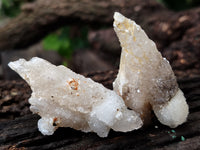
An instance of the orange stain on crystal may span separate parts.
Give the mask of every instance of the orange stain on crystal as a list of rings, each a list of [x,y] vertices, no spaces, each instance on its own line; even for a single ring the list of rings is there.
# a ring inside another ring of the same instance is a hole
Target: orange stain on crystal
[[[72,81],[68,81],[68,83],[72,90],[78,90],[79,83],[74,79],[70,80]]]

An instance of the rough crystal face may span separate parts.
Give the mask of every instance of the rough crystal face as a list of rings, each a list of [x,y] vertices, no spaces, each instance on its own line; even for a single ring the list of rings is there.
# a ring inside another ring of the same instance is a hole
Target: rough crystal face
[[[114,15],[114,29],[119,39],[122,48],[119,72],[115,81],[113,85],[116,92],[121,96],[122,96],[127,106],[132,109],[139,113],[144,122],[147,123],[150,121],[152,108],[160,121],[164,124],[173,127],[175,127],[181,124],[186,120],[188,113],[188,107],[184,97],[182,93],[178,87],[175,76],[168,61],[164,57],[163,59],[161,55],[158,51],[154,42],[148,38],[148,37],[138,24],[133,21],[116,12]],[[170,113],[173,112],[175,116],[167,116],[172,114]],[[177,109],[176,107],[183,108],[184,109]],[[178,104],[177,106],[174,104]]]
[[[125,132],[140,128],[142,125],[142,121],[137,113],[131,110],[128,110],[123,101],[121,97],[116,94],[115,92],[105,88],[103,85],[96,83],[90,79],[77,74],[73,72],[69,69],[63,66],[57,66],[53,65],[46,61],[40,58],[35,57],[28,61],[21,59],[17,61],[9,63],[9,66],[19,74],[22,78],[26,80],[31,87],[32,91],[32,94],[29,100],[31,105],[30,110],[34,113],[40,114],[41,118],[38,122],[38,127],[41,132],[45,135],[49,135],[53,134],[55,130],[59,127],[69,127],[86,132],[96,132],[100,137],[106,137],[111,127],[114,131],[120,131]]]

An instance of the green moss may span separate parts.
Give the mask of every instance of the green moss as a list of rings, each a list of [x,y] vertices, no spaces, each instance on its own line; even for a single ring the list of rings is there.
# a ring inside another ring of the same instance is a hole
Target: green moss
[[[45,37],[42,42],[45,50],[51,50],[56,51],[62,56],[68,59],[70,59],[72,54],[75,49],[81,49],[87,47],[88,47],[87,35],[87,31],[88,32],[86,27],[81,27],[83,28],[78,29],[80,34],[79,36],[74,36],[70,37],[70,32],[71,28],[69,27],[64,27],[55,32],[50,34]]]
[[[174,139],[176,138],[176,135],[173,135],[171,136],[173,140]]]
[[[181,136],[181,141],[185,141],[185,137],[183,136]]]
[[[172,133],[175,133],[175,130],[171,130]]]

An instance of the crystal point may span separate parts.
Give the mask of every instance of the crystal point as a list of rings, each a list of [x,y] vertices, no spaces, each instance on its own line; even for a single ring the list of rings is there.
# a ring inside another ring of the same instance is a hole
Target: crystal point
[[[162,57],[160,53],[157,49],[155,43],[149,39],[143,29],[133,21],[116,12],[114,15],[114,29],[119,39],[122,48],[120,64],[119,72],[115,81],[113,84],[114,89],[124,100],[126,105],[130,108],[138,112],[145,123],[149,123],[151,116],[151,110],[153,109],[160,122],[166,125],[173,127],[177,126],[185,122],[188,114],[188,106],[182,93],[178,86],[175,76],[168,61]],[[174,116],[169,116],[173,113],[171,112],[175,113]],[[179,107],[185,109],[176,109]],[[176,103],[179,106],[175,106]]]

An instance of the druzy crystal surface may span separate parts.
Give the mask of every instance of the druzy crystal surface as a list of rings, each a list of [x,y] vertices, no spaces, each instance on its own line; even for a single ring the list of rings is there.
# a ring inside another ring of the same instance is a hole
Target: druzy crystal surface
[[[19,74],[30,86],[32,90],[32,94],[28,102],[31,104],[30,110],[34,113],[38,114],[42,117],[38,122],[38,127],[41,132],[45,135],[52,135],[58,127],[69,127],[86,132],[95,132],[102,137],[106,137],[111,127],[114,131],[120,131],[125,132],[140,128],[142,125],[142,121],[137,113],[132,110],[128,110],[121,97],[117,95],[114,91],[109,90],[102,85],[80,75],[73,72],[69,69],[63,66],[56,66],[40,58],[35,57],[28,61],[21,59],[14,62],[10,62],[9,66]]]
[[[155,114],[160,122],[171,127],[175,127],[185,122],[188,114],[188,106],[185,100],[185,98],[182,92],[178,87],[177,81],[175,76],[169,63],[166,59],[162,57],[160,53],[157,49],[155,43],[151,40],[148,37],[138,24],[133,21],[116,12],[114,15],[114,29],[119,39],[122,48],[120,64],[119,72],[115,81],[113,85],[115,90],[124,100],[126,105],[130,108],[139,113],[144,123],[150,122],[151,116],[151,110],[153,109]]]

